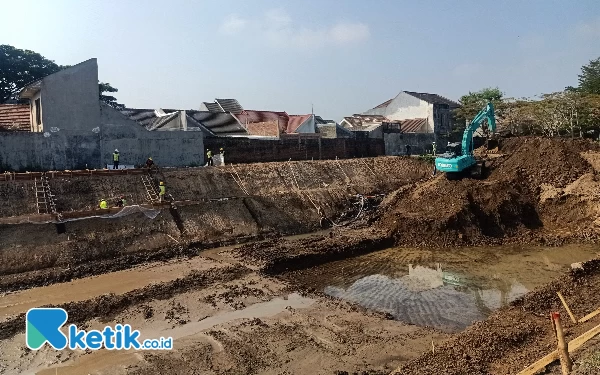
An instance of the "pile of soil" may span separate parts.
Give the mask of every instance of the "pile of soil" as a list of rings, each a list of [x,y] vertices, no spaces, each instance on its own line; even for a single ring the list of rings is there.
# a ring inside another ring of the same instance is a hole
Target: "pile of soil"
[[[530,293],[515,301],[509,306],[498,310],[485,321],[477,323],[436,348],[435,353],[428,353],[408,362],[396,370],[395,374],[441,374],[454,375],[463,374],[516,373],[556,348],[556,341],[549,319],[549,313],[553,311],[561,311],[567,342],[598,324],[598,319],[575,325],[569,320],[556,293],[559,291],[564,295],[575,315],[581,317],[596,309],[600,303],[600,295],[596,292],[600,286],[600,260],[596,259],[583,264],[583,269],[573,270],[551,283]]]
[[[399,192],[382,206],[380,226],[388,230],[388,235],[396,239],[397,244],[416,246],[450,246],[506,243],[518,238],[542,242],[552,242],[556,237],[554,222],[561,218],[560,226],[563,236],[578,240],[596,240],[599,236],[598,228],[590,217],[596,214],[593,207],[583,210],[577,210],[575,215],[570,214],[574,206],[557,201],[542,202],[550,189],[559,189],[569,196],[581,194],[582,186],[570,186],[588,174],[587,179],[595,181],[594,169],[582,156],[582,152],[600,150],[598,144],[585,140],[530,138],[526,137],[503,140],[500,147],[503,156],[489,160],[487,178],[483,181],[468,179],[449,181],[442,175]]]

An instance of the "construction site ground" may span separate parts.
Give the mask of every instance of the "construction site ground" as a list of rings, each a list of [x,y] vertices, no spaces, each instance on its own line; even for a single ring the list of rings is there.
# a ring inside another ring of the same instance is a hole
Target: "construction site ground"
[[[600,315],[580,324],[571,323],[556,293],[560,290],[577,318],[600,308],[600,179],[600,145],[582,139],[506,138],[493,153],[477,150],[489,167],[485,180],[448,181],[442,174],[432,175],[433,165],[417,156],[255,164],[208,168],[162,169],[147,177],[155,184],[164,180],[172,202],[161,205],[150,201],[141,174],[49,176],[47,186],[55,198],[56,216],[38,215],[33,179],[9,179],[0,182],[0,373],[75,374],[144,374],[165,373],[230,374],[514,374],[554,350],[557,344],[549,320],[550,311],[561,311],[568,341],[600,324]],[[127,323],[142,332],[142,338],[174,337],[172,351],[56,351],[47,345],[34,352],[25,346],[25,313],[30,307],[61,306],[69,312],[69,322],[88,329]],[[591,340],[574,355],[577,374],[599,374],[598,340]],[[97,201],[104,198],[112,202],[123,194],[133,209],[96,210]],[[561,373],[556,363],[549,365],[545,373]]]

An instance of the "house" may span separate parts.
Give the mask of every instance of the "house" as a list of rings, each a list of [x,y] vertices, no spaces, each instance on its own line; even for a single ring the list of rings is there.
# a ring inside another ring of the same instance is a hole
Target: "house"
[[[27,132],[32,131],[30,117],[31,117],[29,105],[17,104],[0,104],[0,131],[22,131]]]
[[[0,132],[0,158],[5,168],[15,170],[53,170],[95,168],[100,168],[112,163],[112,152],[119,148],[122,164],[142,165],[150,154],[158,164],[168,166],[184,166],[192,164],[204,164],[203,143],[204,136],[202,132],[183,132],[179,131],[163,132],[149,131],[115,109],[100,101],[97,59],[91,59],[45,77],[29,84],[20,91],[20,99],[28,101],[28,115],[31,125],[31,132]],[[167,121],[164,116],[160,121]]]
[[[219,112],[227,112],[235,114],[241,113],[244,109],[236,99],[215,99],[214,102],[202,102],[200,106],[200,111],[205,111],[218,113]]]
[[[373,115],[355,114],[352,116],[344,117],[340,123],[341,126],[353,132],[356,138],[383,138],[383,132],[382,123],[388,121],[387,117],[380,115]]]
[[[460,104],[437,94],[421,93],[406,91],[401,91],[397,96],[363,113],[365,115],[383,116],[392,121],[415,120],[407,126],[407,132],[446,134],[452,131],[453,124],[451,111],[459,107]]]

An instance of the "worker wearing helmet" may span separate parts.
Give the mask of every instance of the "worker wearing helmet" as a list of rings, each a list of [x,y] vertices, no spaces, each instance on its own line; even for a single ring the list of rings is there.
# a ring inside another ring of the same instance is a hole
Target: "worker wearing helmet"
[[[163,181],[160,181],[159,186],[159,194],[160,202],[163,202],[165,197],[166,189],[165,185]]]
[[[436,147],[436,142],[432,142],[432,152],[433,156],[436,156],[437,146]]]
[[[148,157],[147,161],[146,159],[145,167],[151,169],[154,165],[154,163],[152,157]]]
[[[108,204],[106,200],[105,199],[101,199],[103,200],[100,200],[99,204],[99,208],[102,209],[108,209]]]
[[[115,149],[113,155],[113,169],[118,169],[119,167],[119,153],[118,149]]]

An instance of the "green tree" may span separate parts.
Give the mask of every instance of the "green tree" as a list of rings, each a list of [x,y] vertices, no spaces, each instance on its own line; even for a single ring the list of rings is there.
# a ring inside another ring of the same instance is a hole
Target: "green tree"
[[[453,111],[456,126],[454,128],[454,132],[462,132],[465,128],[466,122],[472,120],[482,108],[484,108],[490,100],[495,106],[496,117],[500,117],[503,110],[503,94],[498,87],[494,88],[489,87],[475,92],[470,92],[459,99],[460,107]]]
[[[69,65],[57,65],[55,62],[44,57],[40,54],[29,50],[21,50],[9,45],[0,45],[0,104],[12,99],[17,99],[18,91],[27,85],[46,76],[70,67]],[[117,109],[122,109],[126,107],[122,104],[119,104],[114,96],[104,94],[118,92],[118,89],[114,88],[108,83],[99,82],[100,100],[105,103]]]
[[[579,91],[583,93],[600,95],[600,57],[590,61],[589,64],[583,66],[581,70],[581,74],[579,76]]]
[[[52,61],[33,51],[18,49],[9,45],[0,45],[0,103],[4,103],[8,100],[16,97],[17,90],[36,80],[40,79],[61,69],[57,64]]]
[[[125,109],[125,105],[118,103],[116,98],[111,95],[105,95],[105,93],[115,93],[119,91],[108,83],[99,82],[100,96],[100,100],[106,104],[116,109],[120,110]]]

